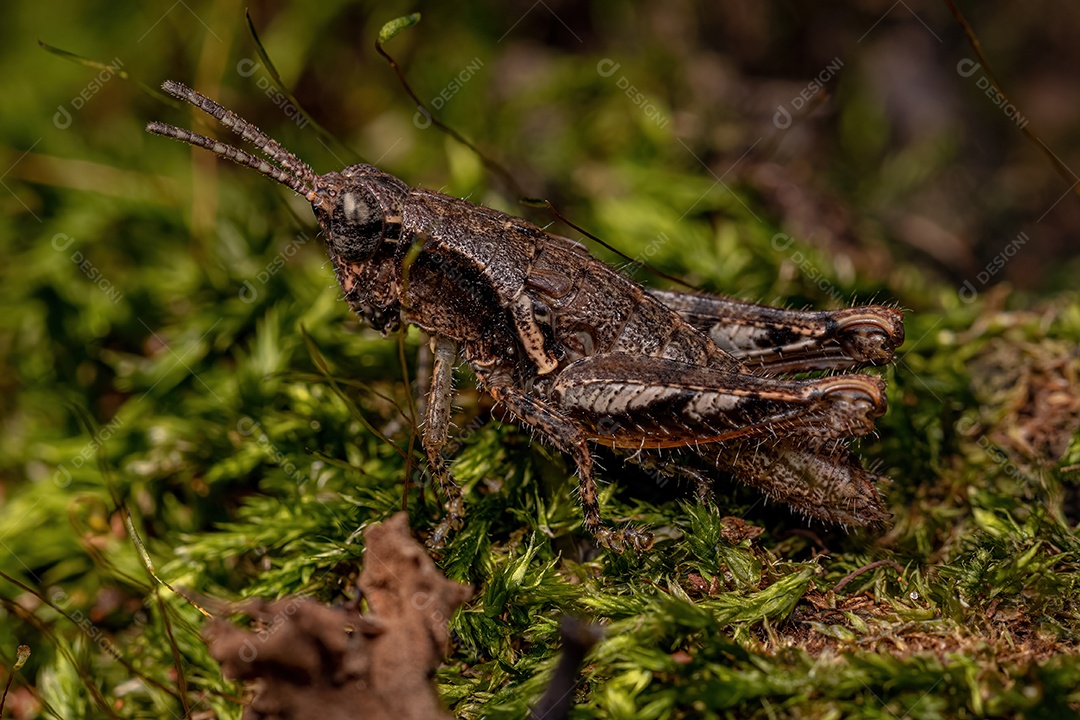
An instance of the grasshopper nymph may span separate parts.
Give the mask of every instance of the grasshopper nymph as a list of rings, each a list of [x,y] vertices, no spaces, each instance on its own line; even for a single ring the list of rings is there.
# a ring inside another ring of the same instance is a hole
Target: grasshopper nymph
[[[442,451],[448,437],[453,367],[460,356],[484,389],[538,435],[575,459],[585,526],[601,544],[616,550],[649,548],[653,537],[645,528],[609,528],[600,517],[590,444],[602,444],[662,470],[709,482],[698,466],[728,469],[741,480],[811,516],[848,525],[877,524],[888,519],[872,476],[848,450],[844,439],[869,434],[886,408],[883,382],[877,377],[849,373],[814,379],[789,379],[781,374],[818,369],[845,369],[888,362],[903,339],[902,313],[893,308],[873,306],[830,312],[797,312],[749,304],[721,297],[647,290],[595,258],[576,242],[549,234],[529,222],[437,192],[412,187],[368,164],[320,175],[250,123],[180,83],[168,81],[163,89],[209,114],[263,152],[267,160],[209,138],[160,122],[149,123],[148,131],[195,145],[255,170],[294,190],[311,203],[344,296],[356,313],[383,332],[411,323],[433,338],[434,364],[422,440],[431,468],[448,500],[447,516],[431,537],[436,544],[463,521],[463,500]],[[662,450],[683,449],[677,463]]]

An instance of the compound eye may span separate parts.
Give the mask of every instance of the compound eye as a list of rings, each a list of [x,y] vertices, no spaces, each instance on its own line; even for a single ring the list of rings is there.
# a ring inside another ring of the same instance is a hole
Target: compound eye
[[[376,251],[384,236],[384,213],[375,195],[363,187],[353,187],[346,190],[341,194],[333,211],[329,231],[331,244],[335,252],[348,262],[361,261],[368,258]]]

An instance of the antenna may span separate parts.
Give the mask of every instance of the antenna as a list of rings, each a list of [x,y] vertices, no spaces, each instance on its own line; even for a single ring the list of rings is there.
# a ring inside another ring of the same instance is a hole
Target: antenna
[[[317,176],[312,168],[284,148],[254,125],[210,99],[178,82],[168,80],[161,85],[165,91],[177,98],[185,101],[212,116],[239,136],[253,144],[278,165],[271,164],[247,152],[196,133],[174,126],[156,121],[148,124],[147,131],[206,149],[216,154],[267,176],[305,196],[312,195]]]

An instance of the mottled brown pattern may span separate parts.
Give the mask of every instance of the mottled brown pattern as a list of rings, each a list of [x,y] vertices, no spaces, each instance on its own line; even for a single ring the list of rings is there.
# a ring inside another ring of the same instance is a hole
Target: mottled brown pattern
[[[550,235],[527,221],[433,191],[409,188],[400,180],[367,164],[320,176],[251,125],[182,85],[166,82],[165,90],[210,113],[265,153],[276,165],[184,130],[153,122],[149,130],[203,147],[256,170],[304,195],[311,204],[342,288],[353,309],[385,331],[395,327],[395,315],[436,337],[438,350],[423,444],[449,502],[448,518],[435,534],[436,543],[460,521],[463,503],[442,457],[450,399],[450,369],[459,354],[489,393],[535,433],[575,459],[586,527],[606,546],[648,548],[652,537],[642,529],[612,530],[601,521],[589,442],[603,443],[637,457],[667,448],[686,448],[692,465],[730,470],[740,479],[808,515],[843,524],[864,525],[886,520],[873,476],[863,470],[842,439],[868,434],[885,408],[884,384],[877,378],[849,374],[808,380],[783,377],[779,374],[887,363],[903,339],[902,315],[893,308],[874,306],[831,312],[800,312],[759,306],[719,297],[646,290],[569,240]],[[702,478],[698,470],[666,468],[664,472]],[[644,462],[664,468],[663,460],[648,456]]]

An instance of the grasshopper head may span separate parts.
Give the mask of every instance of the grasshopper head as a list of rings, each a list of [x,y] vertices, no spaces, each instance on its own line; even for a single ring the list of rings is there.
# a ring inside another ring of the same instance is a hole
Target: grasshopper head
[[[408,187],[398,179],[366,164],[353,165],[341,171],[319,176],[306,164],[252,124],[203,95],[177,82],[167,80],[162,87],[166,92],[208,113],[239,136],[253,144],[266,156],[265,160],[245,151],[187,130],[159,122],[151,122],[146,128],[151,132],[204,148],[218,155],[255,170],[302,195],[310,202],[324,233],[328,251],[336,265],[360,262],[371,257],[384,239],[399,239],[402,207]]]
[[[383,241],[388,239],[396,241],[400,238],[403,204],[408,188],[402,181],[369,165],[358,163],[339,172],[331,172],[315,179],[312,207],[323,231],[328,249],[333,259],[349,263],[362,261],[371,257]]]

